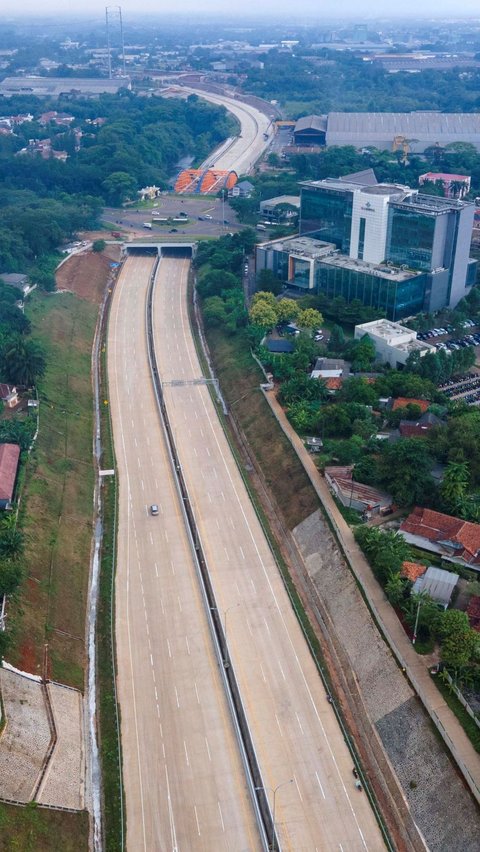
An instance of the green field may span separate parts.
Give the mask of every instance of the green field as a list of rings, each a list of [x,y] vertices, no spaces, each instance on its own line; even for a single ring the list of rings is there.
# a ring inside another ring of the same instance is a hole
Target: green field
[[[63,812],[40,808],[33,804],[22,808],[6,805],[0,802],[0,849],[4,852],[77,852],[88,847],[88,815],[85,811],[77,814]]]

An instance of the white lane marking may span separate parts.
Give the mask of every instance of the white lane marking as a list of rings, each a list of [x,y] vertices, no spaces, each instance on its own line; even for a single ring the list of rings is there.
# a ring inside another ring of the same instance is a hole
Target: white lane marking
[[[225,832],[225,827],[223,818],[222,811],[219,800],[218,802],[218,806],[221,822],[223,832]]]
[[[254,592],[256,595],[256,589],[255,584],[252,578],[250,578],[250,582],[252,586]]]
[[[150,540],[152,545],[154,544],[153,540],[153,536],[151,531],[150,530],[149,537],[150,535]]]
[[[169,658],[172,659],[172,655],[170,643],[167,637],[166,643],[167,641],[167,646],[168,650]]]
[[[198,835],[201,836],[200,828],[197,810],[196,806],[194,804],[194,808],[196,823],[197,827]]]
[[[162,614],[165,615],[165,610],[164,605],[163,598],[160,599],[161,605]]]
[[[196,697],[197,702],[200,706],[200,700],[198,691],[197,684],[198,683],[194,682],[194,685]]]
[[[235,530],[235,525],[231,516],[229,518],[229,522],[233,530],[234,528]]]
[[[145,490],[144,486],[144,482],[142,478],[141,482],[141,486],[143,491]]]
[[[220,524],[218,518],[215,518],[217,527],[220,531]]]
[[[205,737],[205,743],[208,757],[210,762],[211,762],[211,755],[208,741],[206,735]]]
[[[243,550],[241,546],[238,548],[240,549],[240,553],[243,559],[245,559],[245,555]]]
[[[295,773],[293,773],[293,777],[299,796],[301,801],[303,802],[303,797],[302,797],[300,789],[298,783]]]
[[[157,579],[159,577],[158,568],[158,567],[157,563],[154,563],[154,565]]]
[[[198,457],[198,453],[197,452],[196,447],[192,448],[194,449],[194,453],[196,457]]]
[[[174,686],[175,696],[176,700],[177,708],[180,708],[180,706],[178,694],[176,686]]]
[[[210,457],[211,455],[209,450],[207,446],[205,449],[206,449],[207,456]]]
[[[315,773],[317,781],[321,791],[323,798],[326,799],[325,793],[322,785],[317,771]],[[341,843],[340,845],[340,849],[342,849]]]
[[[265,625],[265,626],[267,630],[269,635],[271,635],[270,633],[270,629],[266,619],[265,617],[263,618]]]
[[[275,717],[280,734],[283,739],[283,734],[279,719],[276,713],[275,712]]]
[[[175,570],[174,565],[172,559],[170,562],[172,573],[174,576],[175,574]]]
[[[168,772],[166,764],[165,763],[165,771],[167,790],[167,796],[170,826],[172,847],[173,850],[178,850],[176,833],[173,810],[171,800]]]
[[[277,660],[278,665],[281,673],[284,680],[286,680],[286,677],[284,673],[283,669],[281,665],[280,660]]]
[[[181,601],[179,596],[177,596],[177,599],[180,613],[182,613],[182,606]]]
[[[226,502],[224,493],[223,491],[219,492],[221,493],[221,496],[224,502]]]
[[[183,741],[185,754],[186,762],[187,766],[189,767],[190,765],[188,753],[186,744],[185,740]]]
[[[164,530],[166,542],[168,543],[169,541],[167,530],[166,529]]]
[[[248,618],[247,617],[246,621],[249,632],[253,639],[253,634],[251,626]]]
[[[188,655],[190,656],[190,650],[188,638],[189,637],[185,636],[185,639],[187,650]]]
[[[224,545],[224,550],[226,555],[227,561],[231,561],[230,560],[227,548]]]
[[[150,658],[151,666],[153,669],[154,664],[153,657],[151,653],[150,654]]]
[[[296,715],[297,720],[300,730],[302,734],[303,735],[304,735],[304,731],[298,713],[294,714]]]

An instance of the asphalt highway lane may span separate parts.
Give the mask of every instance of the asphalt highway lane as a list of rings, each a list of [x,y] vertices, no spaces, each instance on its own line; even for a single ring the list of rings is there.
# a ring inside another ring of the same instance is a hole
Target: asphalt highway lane
[[[241,135],[235,138],[233,144],[216,158],[214,153],[206,163],[218,169],[233,170],[239,175],[248,174],[251,170],[263,152],[269,146],[269,141],[264,139],[263,134],[268,132],[271,136],[272,131],[270,118],[249,104],[221,95],[185,87],[179,87],[178,92],[182,95],[194,94],[213,103],[223,106],[237,118],[241,126]]]
[[[214,652],[177,494],[174,486],[153,393],[145,340],[145,300],[154,259],[139,256],[126,259],[113,296],[108,330],[108,373],[119,492],[116,592],[116,633],[124,782],[126,802],[128,852],[215,850],[246,852],[261,848],[237,745]],[[159,507],[159,516],[151,517],[148,507],[155,502]]]
[[[192,383],[202,376],[189,326],[186,295],[188,260],[163,258],[160,264],[154,299],[154,329],[157,360],[169,416],[219,608],[226,630],[229,656],[235,670],[271,807],[275,796],[277,830],[283,850],[314,852],[380,850],[385,846],[365,793],[355,789],[351,758],[291,606],[272,555],[227,442],[206,385]]]

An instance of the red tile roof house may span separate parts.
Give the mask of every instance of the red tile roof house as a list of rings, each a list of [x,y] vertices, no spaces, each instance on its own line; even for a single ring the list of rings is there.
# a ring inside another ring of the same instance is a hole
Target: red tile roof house
[[[480,525],[424,508],[416,507],[400,526],[399,531],[409,543],[416,545],[426,550],[437,553],[449,561],[460,563],[480,570]]]
[[[9,444],[5,443],[0,445],[0,509],[6,509],[10,508],[13,498],[18,467],[20,454],[20,447],[15,444]]]

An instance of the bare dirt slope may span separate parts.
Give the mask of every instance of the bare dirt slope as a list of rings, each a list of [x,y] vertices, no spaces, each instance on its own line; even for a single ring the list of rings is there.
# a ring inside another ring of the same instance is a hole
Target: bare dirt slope
[[[110,265],[112,258],[108,256],[112,252],[104,253],[87,252],[80,254],[73,255],[57,270],[56,277],[57,290],[66,290],[74,293],[81,298],[96,304],[100,303],[111,272]],[[118,249],[115,245],[112,249]]]

